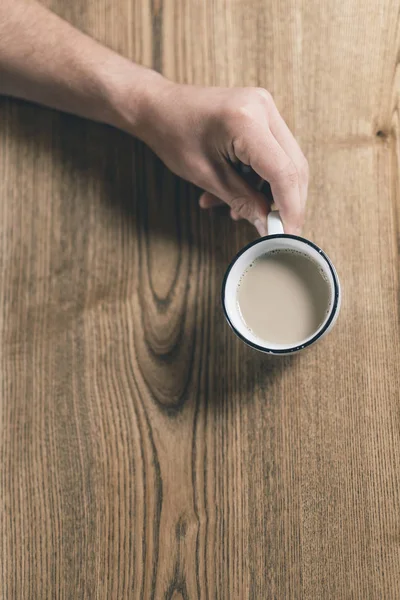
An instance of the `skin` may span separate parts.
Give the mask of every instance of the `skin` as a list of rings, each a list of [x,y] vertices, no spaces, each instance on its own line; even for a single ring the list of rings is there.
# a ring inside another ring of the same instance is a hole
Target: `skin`
[[[33,0],[0,0],[0,94],[18,97],[118,127],[146,142],[173,172],[205,190],[198,201],[204,209],[227,203],[233,220],[246,219],[254,225],[260,235],[267,235],[267,217],[270,207],[266,197],[255,188],[261,179],[269,182],[275,204],[279,210],[287,233],[299,234],[303,225],[308,183],[308,164],[297,142],[280,114],[269,92],[262,88],[225,88],[192,86],[173,83],[155,72],[135,64],[86,36]],[[255,185],[251,185],[240,175],[239,163],[252,167]]]

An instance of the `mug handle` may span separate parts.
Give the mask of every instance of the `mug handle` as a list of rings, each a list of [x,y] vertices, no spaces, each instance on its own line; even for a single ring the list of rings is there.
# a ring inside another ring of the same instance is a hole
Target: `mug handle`
[[[267,221],[268,235],[284,234],[283,224],[278,211],[274,210],[268,214]]]

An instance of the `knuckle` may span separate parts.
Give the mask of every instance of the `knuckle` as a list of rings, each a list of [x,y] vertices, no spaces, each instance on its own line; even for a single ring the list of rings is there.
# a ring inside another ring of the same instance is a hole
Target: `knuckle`
[[[246,139],[243,135],[238,135],[240,136],[235,136],[232,143],[235,155],[241,160],[245,162],[249,162],[248,149],[248,145]]]
[[[253,118],[252,112],[251,105],[250,103],[244,103],[238,107],[237,111],[238,117],[241,121],[246,123],[247,122],[252,120]]]
[[[298,185],[300,180],[299,178],[299,174],[297,170],[296,168],[296,170],[288,172],[286,178],[290,185],[294,187]]]
[[[196,180],[194,183],[200,187],[205,188],[210,181],[212,177],[213,173],[211,168],[206,162],[202,163],[200,162],[193,166],[193,172],[196,173]]]
[[[223,106],[223,112],[225,117],[230,121],[237,125],[238,123],[251,124],[255,121],[255,114],[261,105],[264,106],[274,103],[270,92],[264,88],[260,87],[249,87],[240,89],[232,96],[231,101]]]
[[[245,219],[250,219],[252,215],[252,208],[251,204],[246,197],[240,196],[232,199],[231,206],[232,212],[237,214],[240,218]]]
[[[228,112],[228,118],[232,126],[236,128],[238,127],[242,128],[249,125],[253,122],[253,117],[251,107],[248,103],[243,102],[236,105],[229,107]]]
[[[254,90],[258,96],[258,99],[261,99],[264,103],[268,104],[272,102],[273,102],[272,96],[269,91],[264,88],[260,87],[258,87],[254,89]]]
[[[233,126],[242,126],[253,122],[254,116],[254,103],[247,90],[241,92],[228,103],[224,108],[224,115]]]
[[[284,182],[288,183],[291,187],[296,187],[299,183],[299,173],[295,165],[291,160],[288,163],[278,170],[273,178],[273,181],[278,183],[280,182]]]

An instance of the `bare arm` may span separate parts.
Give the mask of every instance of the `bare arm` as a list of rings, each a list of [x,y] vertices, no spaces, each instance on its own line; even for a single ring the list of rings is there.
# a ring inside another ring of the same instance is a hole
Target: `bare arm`
[[[130,111],[132,122],[136,121],[133,116],[139,113],[139,105],[144,99],[148,80],[163,79],[159,75],[148,69],[138,66],[98,43],[75,28],[34,0],[0,0],[0,94],[15,96],[88,118],[113,124],[120,118],[118,114],[118,105],[122,100],[123,91],[129,86],[131,98]]]
[[[234,220],[245,218],[255,225],[261,235],[266,234],[266,216],[269,210],[265,197],[244,181],[232,166],[239,161],[251,167],[259,177],[270,182],[273,195],[283,218],[286,232],[298,233],[303,223],[308,181],[307,163],[295,139],[280,115],[269,93],[262,88],[208,88],[174,84],[153,71],[137,65],[110,50],[77,30],[34,0],[0,0],[0,93],[21,98],[116,126],[144,140],[175,173],[189,180],[205,190],[199,202],[204,209],[220,203],[228,203]]]

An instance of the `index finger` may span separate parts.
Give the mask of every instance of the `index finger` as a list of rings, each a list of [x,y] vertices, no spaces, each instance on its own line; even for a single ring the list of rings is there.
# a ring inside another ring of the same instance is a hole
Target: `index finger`
[[[268,120],[271,132],[282,148],[293,161],[298,171],[300,180],[299,183],[301,198],[304,207],[307,199],[308,179],[308,163],[296,139],[283,118],[280,114],[274,102],[272,101],[269,107]]]
[[[299,174],[295,164],[282,148],[269,129],[265,128],[261,131],[246,132],[246,140],[234,146],[237,157],[246,164],[250,165],[259,176],[269,182],[274,201],[280,212],[286,233],[292,233],[298,235],[301,231],[304,219],[304,207],[301,196]]]

